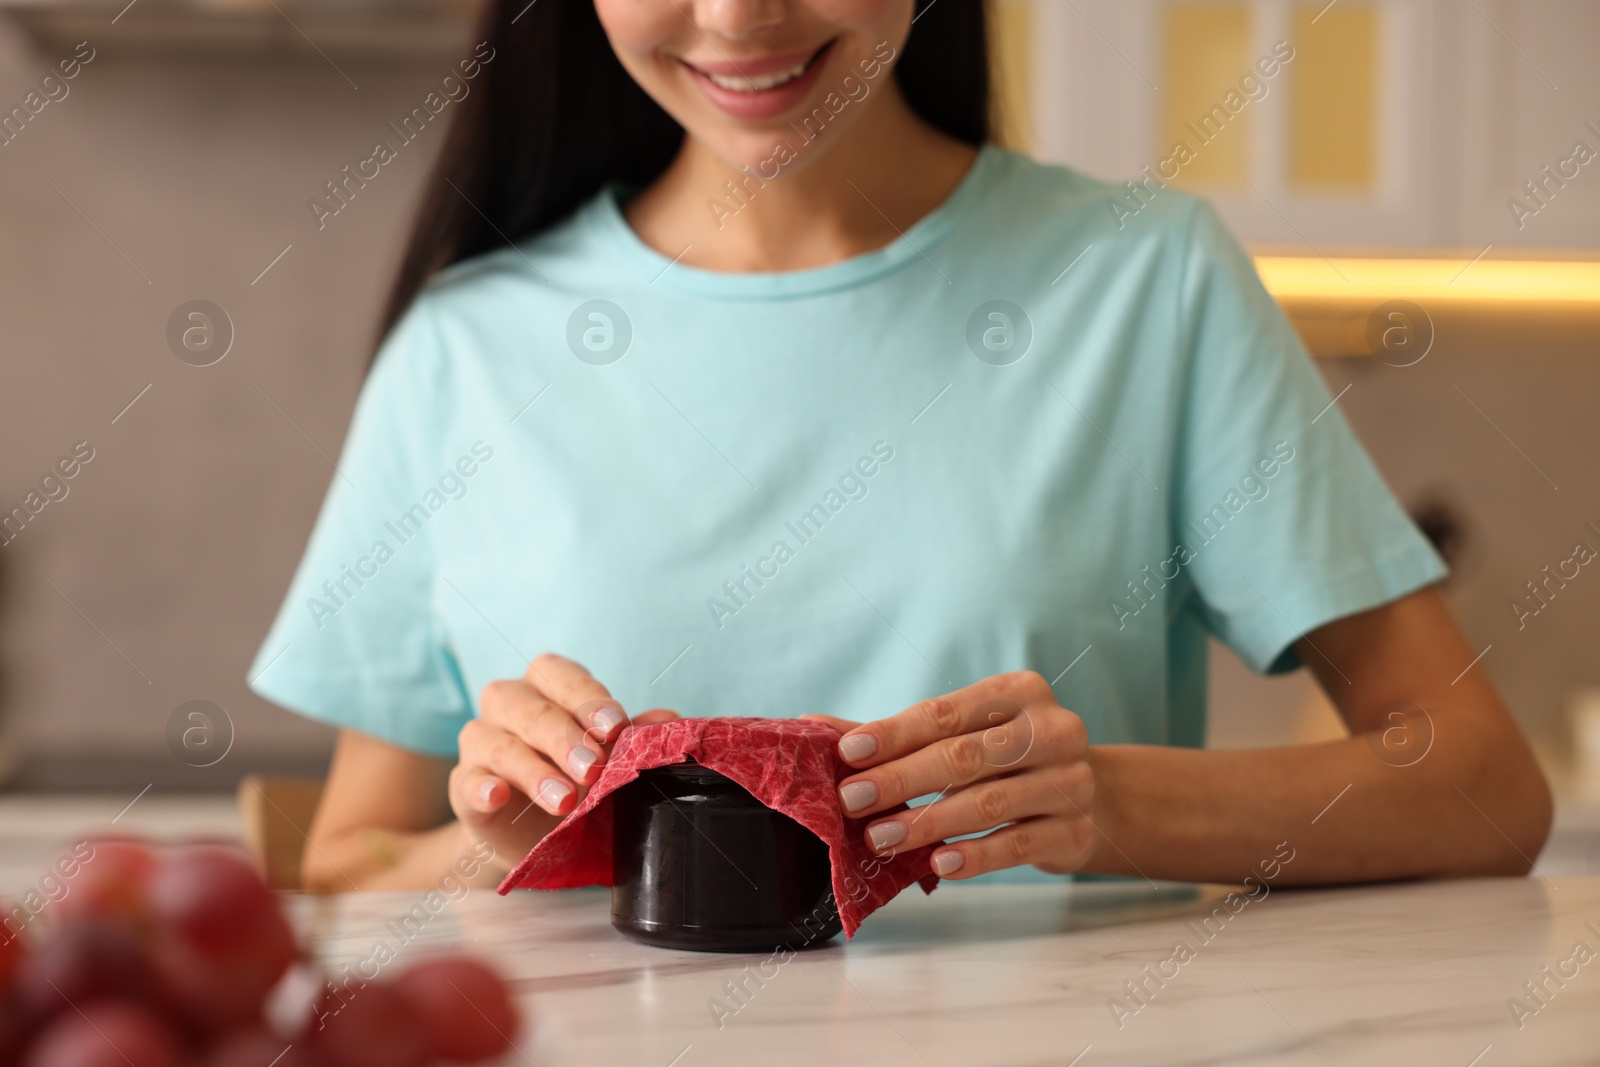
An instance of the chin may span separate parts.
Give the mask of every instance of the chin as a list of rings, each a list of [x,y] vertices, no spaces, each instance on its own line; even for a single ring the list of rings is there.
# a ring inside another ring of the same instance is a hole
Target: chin
[[[744,133],[730,136],[726,130],[688,131],[709,151],[733,170],[741,171],[768,181],[797,173],[822,156],[837,139],[832,137],[822,137],[813,142],[807,142],[786,125],[778,125],[758,133]]]

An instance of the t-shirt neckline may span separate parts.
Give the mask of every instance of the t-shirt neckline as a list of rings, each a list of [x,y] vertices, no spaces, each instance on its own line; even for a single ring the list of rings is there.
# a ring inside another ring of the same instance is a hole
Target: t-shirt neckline
[[[883,247],[822,266],[777,272],[735,272],[707,270],[678,263],[646,244],[631,228],[621,208],[621,200],[633,189],[617,179],[606,183],[585,209],[587,224],[604,245],[632,271],[654,286],[725,299],[756,299],[806,295],[856,286],[917,260],[923,260],[984,194],[1005,152],[997,146],[985,142],[967,172],[947,197],[905,231]]]

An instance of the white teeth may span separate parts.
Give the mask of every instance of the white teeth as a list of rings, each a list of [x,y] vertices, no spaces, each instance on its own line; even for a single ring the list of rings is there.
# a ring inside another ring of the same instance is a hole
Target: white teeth
[[[725,75],[706,72],[706,77],[720,87],[736,92],[749,93],[769,90],[792,80],[805,72],[807,62],[803,62],[788,70],[762,75],[748,77],[736,75]]]

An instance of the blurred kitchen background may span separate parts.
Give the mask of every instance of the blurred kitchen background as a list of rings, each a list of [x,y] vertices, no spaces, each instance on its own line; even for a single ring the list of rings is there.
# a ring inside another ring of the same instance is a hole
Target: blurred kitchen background
[[[332,733],[266,704],[247,690],[244,675],[280,601],[329,480],[370,350],[376,313],[443,124],[434,123],[320,229],[307,203],[412,109],[472,46],[469,0],[0,0],[0,512],[19,505],[81,441],[93,456],[0,550],[0,850],[63,837],[82,826],[238,832],[232,792],[246,773],[320,777]],[[1548,582],[1580,541],[1600,549],[1600,163],[1600,3],[1589,0],[1269,0],[1206,3],[1151,0],[1005,0],[994,5],[1006,143],[1110,179],[1144,178],[1220,103],[1226,120],[1176,183],[1209,197],[1259,261],[1384,475],[1454,560],[1450,595],[1485,668],[1535,739],[1562,796],[1557,834],[1539,865],[1546,874],[1600,871],[1600,567]],[[1339,730],[1306,677],[1254,678],[1220,647],[1214,655],[1211,742],[1226,746],[1274,745]],[[202,367],[176,359],[167,332],[176,308],[209,300],[224,359]],[[1229,103],[1227,93],[1282,41],[1294,59]],[[77,73],[45,94],[40,78],[69,60]]]

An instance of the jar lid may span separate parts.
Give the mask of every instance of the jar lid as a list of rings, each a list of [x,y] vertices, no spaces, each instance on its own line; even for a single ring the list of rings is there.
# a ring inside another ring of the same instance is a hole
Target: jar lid
[[[691,758],[680,763],[664,765],[649,769],[640,773],[655,776],[659,776],[675,781],[698,785],[733,784],[731,779],[712,769],[702,766]]]

